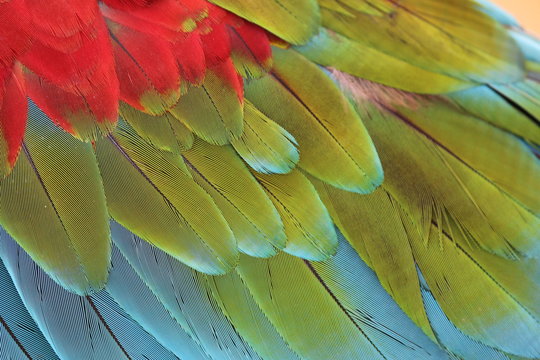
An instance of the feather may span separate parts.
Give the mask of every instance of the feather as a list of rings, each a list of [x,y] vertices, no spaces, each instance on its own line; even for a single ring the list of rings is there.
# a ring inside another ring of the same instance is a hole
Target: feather
[[[435,298],[450,320],[464,333],[485,344],[515,355],[534,358],[540,356],[540,341],[537,336],[540,331],[540,326],[535,315],[517,299],[513,296],[511,291],[495,277],[491,276],[485,267],[475,260],[474,253],[467,249],[463,243],[453,243],[447,236],[443,235],[443,250],[439,242],[437,231],[433,231],[427,246],[420,241],[410,241],[416,260]],[[537,297],[533,289],[529,289],[531,300]]]
[[[81,95],[66,91],[33,73],[25,68],[25,83],[27,94],[46,115],[56,124],[77,138],[84,140],[94,140],[112,131],[115,127],[118,111],[118,96],[110,92],[117,92],[108,85],[94,84],[97,89],[88,89]],[[86,102],[87,97],[96,102]],[[101,95],[92,97],[92,93]]]
[[[0,255],[6,266],[25,305],[38,325],[43,334],[60,358],[65,359],[81,358],[86,359],[101,359],[105,358],[137,360],[147,359],[151,356],[156,356],[160,359],[177,359],[173,355],[161,346],[135,323],[105,294],[99,294],[83,297],[67,291],[56,284],[44,273],[12,239],[4,237],[0,249]],[[38,358],[44,355],[40,354]]]
[[[162,115],[154,116],[140,111],[122,102],[119,109],[121,118],[133,128],[139,136],[156,148],[177,154],[179,154],[181,150],[185,148],[187,144],[183,144],[187,141],[182,139],[185,132],[191,133],[187,129],[184,131],[180,130],[179,137],[175,130],[182,125],[176,126],[180,122],[168,112]]]
[[[294,48],[312,61],[323,66],[330,66],[347,73],[369,80],[404,90],[420,93],[443,93],[465,89],[475,85],[471,82],[455,78],[444,74],[426,70],[422,67],[416,66],[397,57],[384,52],[369,44],[352,40],[340,34],[327,29],[321,28],[318,34],[311,39],[308,43]]]
[[[0,282],[1,286],[0,297],[0,344],[5,344],[0,346],[0,358],[5,359],[24,359],[43,358],[49,360],[57,360],[58,357],[49,344],[28,312],[17,291],[9,274],[2,261],[0,261]],[[2,239],[7,235],[0,229],[0,236]]]
[[[256,78],[261,76],[272,69],[272,53],[268,36],[264,30],[253,24],[242,20],[235,17],[235,23],[231,24],[227,27],[232,49],[231,57],[238,72],[245,78]]]
[[[407,119],[422,132],[431,138],[433,142],[444,148],[456,158],[482,175],[511,197],[528,209],[537,214],[540,214],[540,198],[537,189],[534,185],[540,177],[540,162],[522,141],[506,132],[473,117],[465,116],[456,109],[441,101],[425,101],[419,100],[418,108],[412,109],[400,107],[396,111]]]
[[[181,77],[190,83],[197,86],[202,84],[206,73],[206,66],[205,55],[202,46],[202,41],[198,32],[191,32],[186,38],[179,41],[174,42],[172,48],[177,60]]]
[[[124,349],[127,354],[129,359],[136,360],[158,359],[163,360],[179,360],[176,356],[157,341],[154,336],[148,333],[117,304],[107,292],[102,291],[93,295],[87,299],[91,306],[98,315],[106,327],[114,336],[116,340]]]
[[[177,105],[169,111],[197,135],[212,144],[223,145],[240,136],[243,130],[243,110],[242,97],[238,92],[242,88],[231,60],[229,60],[212,68],[209,68],[203,83],[200,87],[190,87],[185,95],[181,97]]]
[[[291,173],[283,175],[271,175],[254,173],[279,212],[283,221],[287,242],[284,252],[306,259],[318,261],[326,259],[334,255],[337,248],[337,239],[332,221],[315,189],[300,171],[294,169]]]
[[[495,21],[477,9],[478,5],[467,0],[444,2],[433,0],[400,2],[380,0],[358,2],[371,5],[371,7],[385,9],[387,16],[377,16],[364,11],[360,8],[354,8],[356,2],[346,1],[343,7],[351,15],[345,15],[336,9],[331,1],[321,1],[322,25],[343,35],[354,41],[371,47],[426,70],[468,81],[485,83],[492,82],[502,83],[520,80],[523,76],[523,59],[519,50],[507,32]]]
[[[252,295],[239,275],[235,271],[224,276],[209,278],[209,286],[212,290],[214,297],[221,308],[224,314],[239,333],[263,359],[275,359],[300,360],[299,356],[294,352],[273,326],[266,316],[257,305]]]
[[[183,157],[195,180],[213,199],[231,228],[238,244],[239,250],[252,256],[265,257],[275,255],[276,248],[283,248],[286,240],[282,222],[278,213],[266,195],[245,165],[231,147],[218,147],[197,139],[190,150],[182,153]]]
[[[120,123],[117,131],[107,138],[96,142],[96,153],[102,177],[110,213],[115,220],[146,240],[200,271],[215,274],[221,274],[230,270],[236,263],[238,254],[234,237],[228,225],[209,195],[194,182],[180,157],[158,150],[143,140],[126,123]],[[207,226],[210,220],[213,226]]]
[[[187,324],[181,324],[172,316],[149,287],[137,273],[115,246],[112,252],[112,268],[106,290],[118,305],[124,310],[159,342],[181,359],[208,359],[207,355],[198,343],[194,340]],[[112,224],[113,234],[123,231],[115,229],[120,225]]]
[[[212,2],[225,9],[266,29],[281,38],[291,43],[298,44],[305,42],[317,32],[320,21],[319,7],[316,0],[272,0],[261,2],[247,2],[240,0],[212,0]]]
[[[159,300],[176,320],[192,338],[201,345],[210,358],[231,360],[248,358],[249,359],[259,359],[259,357],[253,350],[240,336],[224,315],[212,295],[212,291],[208,286],[206,276],[187,267],[161,251],[148,244],[124,230],[113,228],[113,238],[117,246],[130,264]]]
[[[363,114],[364,121],[379,150],[386,175],[385,185],[410,213],[420,233],[426,240],[431,230],[431,222],[435,221],[441,225],[449,220],[456,222],[465,233],[473,246],[479,246],[488,251],[508,258],[535,257],[540,249],[536,239],[540,230],[540,220],[520,205],[487,179],[481,176],[445,149],[411,125],[412,121],[395,110],[383,101],[393,98],[383,94],[388,90],[360,82],[350,82],[336,73],[337,76],[357,102],[359,111]],[[394,107],[405,106],[414,109],[415,99],[399,93],[393,101],[397,102]],[[399,134],[399,141],[395,141],[395,134]]]
[[[537,218],[493,185],[419,130],[410,119],[398,111],[406,102],[413,103],[415,98],[394,97],[396,103],[390,105],[382,100],[393,92],[371,87],[371,98],[362,98],[361,91],[352,87],[347,88],[357,101],[359,110],[365,113],[365,122],[382,155],[382,162],[386,170],[386,180],[383,188],[391,197],[401,221],[389,222],[395,232],[405,232],[415,262],[424,276],[437,301],[448,317],[461,331],[475,340],[503,351],[525,357],[537,357],[538,343],[534,334],[538,334],[536,282],[528,278],[529,268],[525,265],[535,257],[538,251],[535,239],[540,228]],[[523,287],[511,280],[509,274],[521,279]],[[377,270],[376,260],[370,257],[371,263]],[[394,134],[400,134],[400,141],[394,141]],[[383,274],[382,281],[388,281],[388,274]],[[417,107],[418,113],[422,114],[422,107]],[[397,253],[407,255],[406,250]]]
[[[370,193],[382,182],[383,174],[376,151],[362,123],[348,102],[321,70],[300,55],[293,51],[275,49],[274,54],[275,65],[272,74],[263,78],[249,82],[246,87],[246,97],[260,111],[292,134],[297,141],[301,155],[299,166],[314,176],[340,188],[361,193]]]
[[[0,74],[6,69],[10,67],[18,57],[28,49],[31,40],[28,31],[31,19],[28,13],[27,4],[24,0],[11,0],[0,3],[0,37],[3,40],[0,44]],[[1,74],[0,79],[3,78]]]
[[[231,143],[236,151],[249,166],[255,170],[262,173],[277,173],[281,174],[290,172],[296,165],[300,158],[299,152],[297,148],[297,143],[293,136],[280,126],[266,116],[261,112],[252,104],[246,99],[244,109],[244,130],[240,138],[232,140]]]
[[[430,291],[422,276],[422,297],[426,307],[426,311],[439,341],[441,345],[445,347],[458,357],[464,359],[481,357],[485,359],[502,360],[509,360],[510,358],[503,353],[474,340],[464,334],[449,321]]]
[[[231,54],[231,46],[227,28],[225,24],[220,21],[212,24],[208,33],[201,35],[202,46],[205,57],[206,64],[208,68],[216,66],[228,60]],[[222,10],[216,7],[212,7],[211,15],[217,9]]]
[[[180,96],[180,89],[181,81],[177,62],[169,42],[163,39],[149,35],[116,23],[110,22],[108,26],[111,36],[116,67],[116,71],[120,85],[120,98],[137,109],[155,115],[162,114],[176,103]],[[159,57],[159,62],[154,61]]]
[[[531,117],[535,119],[534,121],[537,127],[535,133],[534,131],[535,136],[540,136],[540,131],[538,131],[538,125],[540,117],[540,83],[527,79],[525,80],[514,84],[502,85],[495,85],[494,87],[496,90],[516,104],[521,110]]]
[[[80,294],[84,294],[98,290],[103,287],[106,281],[110,256],[110,240],[107,211],[104,192],[99,172],[91,145],[80,142],[56,127],[45,114],[30,102],[27,134],[23,146],[23,152],[12,174],[0,182],[0,223],[49,275],[67,289]]]
[[[345,242],[342,240],[336,256],[324,262],[310,263],[284,254],[265,260],[256,260],[246,257],[241,258],[238,271],[256,301],[272,323],[287,341],[293,350],[303,358],[316,359],[390,359],[394,358],[407,359],[444,359],[445,355],[404,315],[380,286],[370,270],[361,261]]]
[[[19,60],[29,69],[26,76],[28,94],[44,112],[58,124],[82,139],[95,139],[100,132],[108,133],[116,122],[119,92],[119,85],[114,66],[114,61],[107,27],[101,15],[97,4],[79,0],[68,4],[60,0],[55,0],[48,5],[32,0],[27,4],[32,18],[32,31],[33,41],[31,47]]]
[[[334,221],[342,233],[361,257],[374,271],[377,275],[381,284],[400,306],[407,315],[428,335],[435,341],[435,337],[425,311],[421,296],[415,263],[407,234],[401,220],[402,216],[400,206],[384,188],[378,189],[373,193],[368,195],[360,195],[348,193],[328,186],[321,182],[315,180],[314,184],[330,212]]]
[[[540,144],[540,133],[533,117],[526,113],[514,102],[510,98],[506,97],[500,92],[489,86],[480,86],[464,91],[448,94],[449,98],[463,109],[476,117],[492,124],[497,127],[530,141]]]
[[[45,274],[15,242],[8,237],[3,236],[0,246],[0,255],[28,311],[51,346],[61,359],[81,358],[86,359],[101,359],[105,358],[124,359],[130,358],[122,346],[93,307],[87,297],[81,297],[65,290],[53,282],[49,276]]]
[[[27,102],[25,92],[24,82],[20,65],[13,66],[13,71],[7,67],[4,71],[0,64],[0,178],[8,174],[14,166],[20,151],[25,130],[27,114]]]

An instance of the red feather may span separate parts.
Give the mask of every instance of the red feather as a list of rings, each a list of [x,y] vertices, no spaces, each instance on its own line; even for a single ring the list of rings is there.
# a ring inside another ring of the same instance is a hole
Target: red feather
[[[232,55],[240,70],[243,70],[243,76],[259,76],[271,69],[272,65],[272,53],[270,43],[266,31],[255,25],[247,22],[240,18],[228,27],[232,49]],[[243,64],[254,65],[249,67],[260,68],[260,73],[250,73],[250,69],[243,69]]]
[[[202,45],[202,40],[198,33],[193,32],[186,39],[177,42],[173,44],[173,51],[177,60],[182,78],[195,85],[201,85],[204,78],[206,70],[206,65],[205,56]]]
[[[29,95],[51,119],[68,131],[84,139],[92,139],[100,133],[108,131],[117,118],[119,88],[108,30],[95,2],[83,1],[70,2],[71,8],[63,1],[57,0],[46,3],[32,0],[32,15],[33,25],[39,35],[34,40],[29,50],[20,59],[30,70],[27,81]],[[48,45],[56,37],[56,45],[52,47]],[[59,17],[63,18],[58,24],[54,24]],[[70,14],[63,17],[64,11]],[[51,24],[47,28],[46,23]]]
[[[137,109],[153,114],[160,114],[176,103],[180,95],[180,78],[178,66],[172,51],[171,44],[165,40],[109,21],[109,28],[113,36],[113,48],[116,64],[116,70],[120,85],[120,98]]]
[[[26,124],[27,112],[27,102],[21,68],[20,64],[16,64],[12,69],[0,67],[0,153],[2,157],[0,160],[0,174],[5,175],[14,165],[21,147],[23,137]]]
[[[10,0],[8,1],[0,1],[0,68],[3,66],[10,69],[14,61],[27,49],[30,44],[30,38],[27,31],[30,21],[24,0]]]

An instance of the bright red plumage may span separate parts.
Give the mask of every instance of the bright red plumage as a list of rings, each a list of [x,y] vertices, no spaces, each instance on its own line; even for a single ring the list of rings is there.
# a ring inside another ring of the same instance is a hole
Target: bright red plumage
[[[208,68],[230,84],[230,89],[242,99],[243,91],[242,80],[230,59],[232,53],[259,63],[270,63],[271,53],[268,38],[265,31],[204,0],[177,1],[173,0],[107,0],[101,3],[83,0],[70,1],[54,0],[46,3],[38,0],[11,0],[1,3],[0,38],[10,39],[0,43],[0,79],[4,85],[13,87],[16,78],[20,91],[10,91],[17,99],[9,99],[8,108],[3,104],[1,116],[3,142],[9,144],[9,162],[12,166],[22,138],[21,131],[24,127],[26,103],[20,104],[27,94],[58,126],[83,139],[91,139],[112,129],[118,114],[118,101],[122,100],[140,110],[153,114],[162,113],[175,104],[185,83],[201,86]],[[7,100],[0,97],[0,106]],[[22,109],[12,109],[15,103]],[[8,110],[19,115],[7,115]]]

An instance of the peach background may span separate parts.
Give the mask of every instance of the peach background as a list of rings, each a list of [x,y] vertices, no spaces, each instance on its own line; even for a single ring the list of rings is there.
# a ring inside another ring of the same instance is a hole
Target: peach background
[[[525,29],[534,34],[540,37],[540,0],[491,0],[507,11],[515,16]]]

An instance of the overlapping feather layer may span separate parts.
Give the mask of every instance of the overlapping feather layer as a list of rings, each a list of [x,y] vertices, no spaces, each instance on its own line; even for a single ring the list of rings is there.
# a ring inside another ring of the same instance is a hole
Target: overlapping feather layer
[[[49,6],[30,0],[11,0],[0,3],[0,35],[8,40],[0,46],[0,168],[5,178],[0,181],[0,279],[0,358],[127,359],[436,359],[455,358],[532,359],[540,357],[540,264],[540,193],[539,188],[540,44],[516,28],[513,20],[485,2],[417,0],[399,1],[304,0],[296,1],[183,0],[76,2],[55,1]]]

